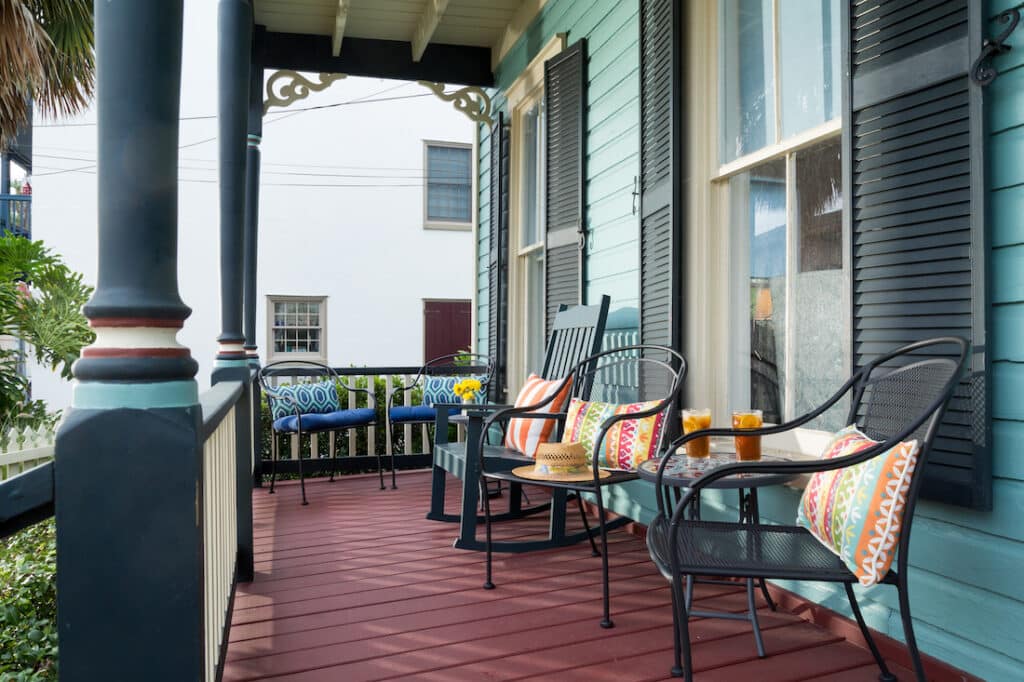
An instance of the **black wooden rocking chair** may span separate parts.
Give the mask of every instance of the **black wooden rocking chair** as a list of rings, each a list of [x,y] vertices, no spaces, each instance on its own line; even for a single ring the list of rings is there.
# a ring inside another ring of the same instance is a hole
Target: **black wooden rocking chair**
[[[689,629],[689,589],[684,595],[684,577],[697,576],[823,581],[843,584],[854,616],[885,681],[897,680],[887,667],[864,620],[852,587],[859,580],[844,563],[802,526],[762,525],[757,518],[751,523],[708,522],[687,518],[692,504],[699,501],[700,492],[719,479],[742,473],[806,474],[841,469],[865,462],[912,438],[918,441],[917,475],[913,475],[907,495],[894,567],[879,581],[896,586],[904,632],[918,681],[926,680],[912,625],[907,584],[907,573],[912,517],[928,456],[941,419],[964,371],[968,349],[967,341],[956,337],[942,337],[910,344],[876,358],[854,374],[831,398],[808,414],[781,425],[753,430],[711,429],[690,433],[673,442],[663,451],[670,454],[687,441],[704,436],[769,435],[792,430],[816,418],[850,392],[851,402],[847,423],[854,424],[868,437],[881,442],[850,455],[813,461],[731,463],[704,473],[673,506],[671,488],[662,483],[668,456],[662,458],[657,481],[658,514],[648,529],[647,544],[653,561],[671,583],[676,637],[673,675],[693,679]]]
[[[466,411],[469,418],[466,428],[466,441],[461,443],[448,443],[448,410],[442,408],[463,406],[437,404],[431,498],[431,507],[426,519],[460,523],[460,530],[454,546],[458,548],[484,550],[484,543],[476,538],[477,526],[485,521],[477,512],[480,502],[480,482],[479,455],[476,449],[481,442],[483,422],[488,415],[511,406],[490,404],[476,405]],[[546,351],[541,377],[548,380],[567,377],[582,360],[600,351],[610,301],[609,296],[603,296],[600,304],[565,308],[556,313]],[[522,486],[516,483],[511,486],[508,513],[493,518],[500,520],[541,512],[553,505],[564,511],[566,500],[564,493],[554,496],[551,502],[522,509]],[[533,460],[511,449],[487,444],[484,449],[490,471],[507,470]],[[462,479],[461,514],[447,514],[444,510],[447,473]],[[588,399],[592,385],[588,380],[573,384],[571,396]],[[552,528],[553,544],[570,544],[582,538],[564,537],[564,528]],[[526,551],[537,548],[532,542],[505,551]]]

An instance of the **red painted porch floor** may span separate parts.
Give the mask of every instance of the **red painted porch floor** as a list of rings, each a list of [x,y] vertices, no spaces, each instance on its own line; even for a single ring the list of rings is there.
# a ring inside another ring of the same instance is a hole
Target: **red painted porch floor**
[[[264,489],[254,491],[256,581],[237,586],[224,680],[324,680],[349,682],[386,679],[447,680],[667,680],[672,658],[672,623],[668,585],[654,567],[641,540],[620,529],[609,534],[614,629],[600,629],[600,559],[593,558],[587,545],[519,555],[495,555],[495,591],[483,591],[483,553],[452,549],[455,525],[425,520],[431,480],[426,472],[400,475],[398,490],[380,490],[374,477],[353,477],[307,484],[310,506],[300,507],[297,486],[284,483],[272,497]],[[877,680],[877,671],[867,651],[792,614],[761,609],[759,614],[769,657],[758,660],[748,622],[701,618],[691,623],[698,681]],[[736,587],[697,585],[698,608],[739,611],[745,609],[745,594]],[[545,515],[500,525],[499,538],[544,533]],[[449,509],[459,507],[454,481],[448,496]],[[901,681],[914,679],[908,669],[893,666]]]

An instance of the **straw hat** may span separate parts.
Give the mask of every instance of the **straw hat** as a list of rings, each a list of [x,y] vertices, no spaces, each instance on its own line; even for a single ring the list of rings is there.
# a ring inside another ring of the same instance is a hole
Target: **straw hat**
[[[534,464],[515,468],[511,472],[519,477],[535,480],[560,481],[565,482],[593,480],[593,469],[582,444],[578,442],[572,443],[541,443],[538,447]],[[610,476],[610,472],[599,470],[599,477],[604,478]]]

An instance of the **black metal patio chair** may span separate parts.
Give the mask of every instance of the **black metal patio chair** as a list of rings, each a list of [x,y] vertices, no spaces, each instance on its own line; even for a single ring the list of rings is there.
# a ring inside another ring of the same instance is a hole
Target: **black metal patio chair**
[[[608,528],[602,493],[603,487],[639,478],[634,467],[640,462],[627,458],[642,457],[659,452],[664,435],[669,431],[673,411],[677,410],[679,394],[686,376],[687,366],[684,357],[668,347],[641,344],[606,350],[584,359],[573,368],[562,383],[572,381],[591,385],[618,381],[624,374],[635,377],[643,376],[654,385],[668,387],[663,394],[643,402],[621,405],[599,402],[587,402],[570,407],[566,413],[537,412],[552,402],[555,394],[534,405],[510,408],[491,414],[484,423],[483,434],[493,424],[515,417],[533,419],[554,418],[563,423],[563,441],[579,439],[590,447],[588,469],[590,478],[578,481],[540,480],[519,474],[514,470],[493,470],[490,459],[480,454],[481,481],[490,479],[549,488],[555,493],[573,492],[593,555],[602,558],[603,612],[601,627],[611,629],[607,532]],[[492,589],[492,553],[498,543],[492,542],[492,521],[489,498],[484,497],[486,564],[485,589]],[[597,550],[581,496],[590,492],[597,506],[601,549]],[[558,521],[553,517],[559,511],[552,506],[552,527]],[[567,418],[574,418],[575,423],[566,424]],[[631,469],[620,469],[629,463]],[[485,452],[482,444],[478,452]]]
[[[448,443],[448,410],[438,408],[433,451],[431,506],[426,518],[431,520],[460,523],[460,528],[454,547],[483,551],[484,543],[476,538],[477,526],[485,520],[477,512],[481,499],[477,447],[479,443],[484,442],[484,453],[492,470],[499,468],[511,468],[532,460],[517,452],[498,445],[490,445],[480,438],[483,421],[489,414],[512,406],[495,404],[480,404],[467,409],[466,441],[461,443]],[[611,299],[606,294],[598,304],[563,308],[555,315],[540,377],[551,381],[568,376],[582,359],[595,354],[600,350]],[[545,511],[551,504],[565,508],[565,497],[556,497],[550,502],[523,509],[522,484],[515,483],[510,488],[508,513],[499,518],[508,519]],[[447,477],[448,473],[462,480],[461,509],[459,514],[447,514],[444,509]],[[587,399],[593,386],[587,381],[572,384],[571,396]],[[565,544],[579,539],[562,537],[559,542]],[[463,407],[460,403],[435,407]],[[533,547],[529,544],[523,544],[521,552]],[[560,536],[557,528],[552,537]]]
[[[269,493],[275,494],[276,467],[278,458],[278,436],[294,436],[300,443],[303,434],[340,432],[352,428],[373,426],[376,422],[376,401],[373,391],[345,384],[334,370],[327,365],[313,361],[284,360],[270,363],[260,369],[258,376],[263,392],[267,397],[272,416],[271,451],[271,482]],[[367,407],[361,408],[342,409],[337,392],[338,387],[367,395]],[[308,381],[295,384],[274,386],[271,377],[278,376],[286,369],[297,376],[308,377]],[[296,457],[299,471],[302,504],[307,505],[301,450]],[[332,465],[330,480],[334,481],[337,459],[332,437],[330,456]],[[378,471],[383,489],[382,457],[377,453]],[[317,458],[311,442],[310,458]]]
[[[480,396],[486,395],[494,374],[494,364],[490,356],[471,353],[454,353],[433,358],[424,364],[412,381],[394,389],[388,398],[388,408],[386,412],[387,427],[392,438],[391,459],[391,488],[396,489],[394,444],[396,440],[394,430],[395,426],[435,425],[437,409],[444,409],[451,415],[459,414],[460,407],[437,407],[442,404],[454,405],[461,400],[454,392],[454,386],[460,379],[475,378],[481,382]],[[401,395],[409,395],[417,386],[423,391],[420,405],[395,405],[396,398]],[[381,488],[385,488],[382,479]]]
[[[692,505],[699,502],[700,493],[716,480],[742,473],[808,474],[838,470],[864,463],[913,438],[919,446],[916,470],[908,487],[894,566],[878,582],[896,586],[905,638],[918,680],[926,679],[911,620],[907,580],[911,525],[924,469],[942,417],[965,368],[969,343],[958,337],[942,337],[910,344],[880,356],[862,367],[827,401],[810,412],[785,424],[753,430],[711,429],[689,433],[670,444],[665,450],[666,455],[693,438],[708,436],[766,436],[792,430],[816,418],[849,393],[851,400],[847,422],[878,443],[845,456],[813,461],[731,463],[706,472],[673,504],[671,489],[662,483],[668,456],[662,458],[657,481],[658,514],[648,529],[647,542],[651,557],[663,575],[671,582],[676,640],[673,676],[693,677],[688,621],[690,605],[683,586],[684,577],[700,576],[820,581],[843,583],[854,617],[880,670],[881,680],[896,680],[885,663],[864,620],[852,587],[859,579],[836,554],[802,526],[761,524],[759,518],[750,523],[712,522],[687,518]]]

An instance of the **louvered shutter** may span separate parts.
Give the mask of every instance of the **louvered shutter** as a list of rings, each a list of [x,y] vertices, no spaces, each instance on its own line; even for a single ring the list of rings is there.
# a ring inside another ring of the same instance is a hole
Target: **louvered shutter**
[[[490,386],[490,399],[495,402],[503,402],[505,398],[507,370],[508,240],[509,144],[509,133],[503,114],[499,112],[490,135],[490,237],[488,273],[489,308],[488,331],[488,351],[495,364],[495,377]]]
[[[683,4],[672,0],[641,0],[640,5],[640,266],[640,337],[642,342],[681,348],[681,299],[679,283],[682,251],[682,70],[681,40]],[[665,395],[669,386],[653,385],[647,377],[641,376],[641,394],[645,396]]]
[[[546,63],[544,67],[546,188],[546,240],[545,265],[546,336],[550,335],[555,315],[562,305],[575,305],[583,302],[585,230],[585,179],[586,59],[586,41],[582,39]]]
[[[961,385],[940,428],[924,478],[923,497],[980,509],[991,508],[990,428],[987,420],[985,330],[985,264],[981,92],[967,77],[972,55],[980,51],[981,3],[974,0],[929,0],[925,1],[857,0],[846,3],[844,21],[850,32],[847,72],[853,75],[846,96],[844,195],[850,197],[848,216],[852,235],[854,364],[858,366],[899,344],[940,335],[960,335],[975,344],[969,376]]]

